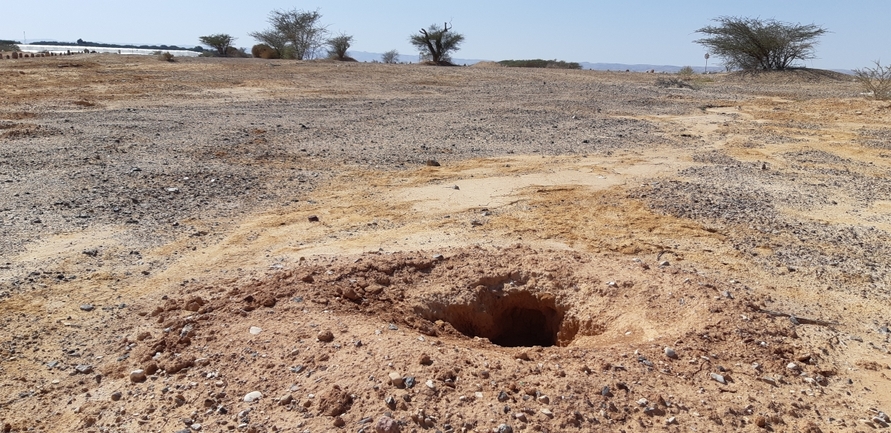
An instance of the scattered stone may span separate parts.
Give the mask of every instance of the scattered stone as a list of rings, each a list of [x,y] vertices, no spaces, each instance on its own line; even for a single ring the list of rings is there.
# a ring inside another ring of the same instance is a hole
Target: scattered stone
[[[392,385],[397,387],[398,388],[404,388],[405,386],[404,379],[399,373],[395,372],[391,372],[390,374],[389,372],[389,378]]]
[[[664,352],[665,356],[671,359],[678,359],[678,355],[674,349],[669,347],[664,347]]]
[[[318,341],[323,342],[330,342],[334,340],[334,336],[332,332],[327,330],[325,331],[320,332],[317,336]]]
[[[550,402],[550,398],[546,395],[542,395],[538,397],[538,401],[543,404],[549,404]]]
[[[118,391],[114,392],[113,392],[110,397],[112,401],[119,401],[122,397],[122,393]]]
[[[79,307],[82,311],[89,312],[94,310],[94,306],[91,304],[84,304]]]
[[[547,409],[541,409],[541,413],[548,417],[553,417],[553,413],[551,410]]]
[[[260,391],[253,391],[248,393],[243,397],[243,401],[246,402],[251,403],[260,399],[264,396],[263,395]]]
[[[727,383],[725,379],[722,375],[715,373],[710,373],[710,378],[715,381],[723,385],[726,385]]]
[[[798,370],[799,368],[799,367],[796,363],[792,362],[791,362],[786,365],[786,367],[787,369],[792,370]]]
[[[389,323],[388,325],[388,329],[392,331],[397,331],[398,329],[397,325],[393,324],[394,323]]]
[[[435,385],[433,381],[434,380],[427,380],[425,383],[426,386],[430,389],[435,389]]]
[[[754,420],[755,425],[760,428],[766,428],[767,426],[767,418],[759,415]]]
[[[279,405],[285,406],[290,405],[293,401],[294,400],[292,395],[289,394],[279,398]]]
[[[666,423],[666,425],[674,425],[678,424],[678,423],[675,417],[670,417],[665,421]]]
[[[430,159],[426,161],[426,165],[428,166],[437,167],[441,166],[439,162],[435,160],[431,159]]]
[[[400,427],[397,421],[385,415],[378,419],[378,420],[375,424],[375,433],[400,433],[401,431]]]
[[[147,380],[147,376],[145,371],[141,369],[133,370],[130,374],[130,378],[131,382],[136,383],[141,383],[146,381]]]
[[[316,215],[311,215],[308,217],[308,221],[311,222],[319,222],[320,220],[318,216]]]
[[[777,381],[773,378],[768,376],[764,376],[760,378],[760,380],[773,386],[777,386]]]
[[[605,397],[611,397],[612,395],[611,391],[609,386],[604,386],[601,390],[601,395]]]
[[[502,391],[500,391],[497,397],[497,400],[500,402],[504,402],[508,400],[510,398],[509,397],[506,392]]]
[[[409,389],[413,388],[416,383],[416,378],[412,376],[409,376],[404,378],[405,386],[408,390]]]
[[[430,356],[426,354],[422,354],[419,359],[419,364],[427,366],[432,365],[433,361],[431,360]]]
[[[341,428],[339,427],[344,427],[346,423],[342,416],[337,416],[334,418],[333,425],[336,427]]]
[[[92,372],[93,372],[93,367],[92,365],[80,364],[75,367],[75,372],[79,374],[88,374]]]
[[[515,419],[524,423],[526,423],[528,420],[526,414],[522,412],[518,412],[520,413],[515,413],[514,416]]]
[[[83,254],[88,256],[91,257],[95,257],[97,256],[99,252],[98,249],[87,249],[82,252]]]
[[[497,427],[496,432],[499,433],[513,433],[513,431],[512,427],[506,424],[501,424]]]
[[[252,335],[257,335],[261,333],[262,332],[262,328],[254,326],[251,326],[249,330],[249,333]]]

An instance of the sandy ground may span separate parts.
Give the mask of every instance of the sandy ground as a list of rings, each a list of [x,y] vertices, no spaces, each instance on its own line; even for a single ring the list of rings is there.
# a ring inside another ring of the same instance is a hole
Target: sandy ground
[[[887,428],[890,406],[888,309],[891,260],[891,107],[864,98],[851,80],[815,70],[757,76],[697,76],[694,89],[660,88],[654,74],[183,58],[172,64],[145,57],[80,55],[0,62],[0,370],[0,425],[7,431],[642,431],[868,431]]]

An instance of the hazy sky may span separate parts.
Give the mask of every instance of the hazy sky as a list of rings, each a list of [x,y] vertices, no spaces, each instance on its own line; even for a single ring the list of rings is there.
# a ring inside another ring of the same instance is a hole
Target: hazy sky
[[[73,41],[79,38],[100,42],[197,46],[199,36],[215,33],[227,33],[237,37],[236,46],[249,48],[256,43],[247,33],[267,28],[266,15],[273,9],[319,9],[330,31],[354,35],[353,51],[382,52],[394,49],[405,55],[417,52],[406,42],[410,34],[435,22],[450,21],[456,31],[465,35],[465,42],[455,58],[496,60],[537,58],[634,64],[702,65],[704,48],[691,42],[698,37],[695,30],[709,24],[712,18],[725,15],[770,18],[788,22],[820,24],[832,31],[822,37],[816,51],[819,58],[808,62],[807,66],[826,69],[863,67],[878,59],[891,64],[891,0],[689,0],[685,1],[651,0],[573,1],[483,0],[408,1],[330,0],[298,1],[156,0],[152,1],[110,0],[4,0],[0,38],[21,40],[25,31],[29,41],[44,39]]]

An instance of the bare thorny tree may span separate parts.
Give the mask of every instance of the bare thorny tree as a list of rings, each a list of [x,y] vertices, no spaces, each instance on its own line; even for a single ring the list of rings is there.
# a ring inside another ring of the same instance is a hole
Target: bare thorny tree
[[[447,22],[443,27],[433,24],[427,29],[421,29],[419,34],[412,35],[410,38],[410,43],[418,48],[422,54],[430,58],[431,61],[437,64],[449,63],[450,59],[449,53],[457,50],[464,39],[463,35],[456,33],[450,32],[451,28]]]

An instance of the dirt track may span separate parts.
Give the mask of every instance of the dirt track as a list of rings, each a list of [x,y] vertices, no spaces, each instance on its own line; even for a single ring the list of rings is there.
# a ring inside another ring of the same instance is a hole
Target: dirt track
[[[888,370],[891,204],[889,104],[863,100],[853,82],[810,70],[785,75],[701,77],[696,90],[660,88],[652,74],[241,60],[183,59],[173,64],[140,57],[93,55],[0,62],[0,315],[0,423],[12,431],[316,431],[373,429],[383,415],[393,417],[404,431],[491,431],[503,424],[517,431],[636,431],[656,427],[673,431],[855,431],[884,427],[881,412],[891,410]],[[147,371],[145,382],[130,381],[137,368]],[[253,390],[264,396],[253,403],[242,399]]]

